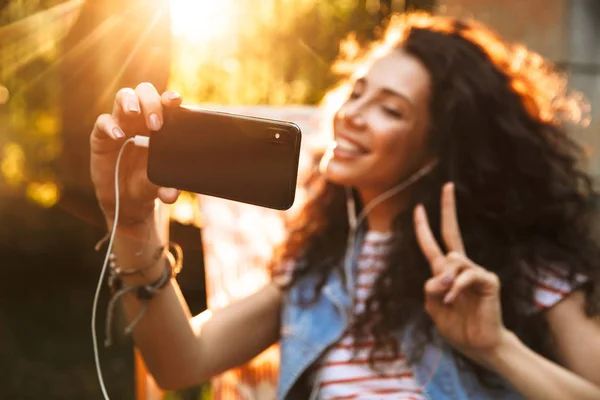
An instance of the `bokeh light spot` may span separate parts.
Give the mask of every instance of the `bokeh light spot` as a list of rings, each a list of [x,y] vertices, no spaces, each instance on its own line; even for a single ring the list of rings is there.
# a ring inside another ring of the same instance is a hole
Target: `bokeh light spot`
[[[15,185],[20,184],[24,179],[24,175],[25,155],[21,146],[16,143],[7,143],[3,148],[3,154],[2,161],[0,165],[0,169],[2,170],[2,174],[5,180],[8,184]]]
[[[27,197],[29,198],[39,205],[43,207],[49,208],[55,205],[59,198],[59,190],[56,184],[52,182],[34,183],[30,183],[27,187]]]
[[[4,86],[0,85],[0,104],[6,104],[8,101],[10,97],[10,93],[8,89]]]

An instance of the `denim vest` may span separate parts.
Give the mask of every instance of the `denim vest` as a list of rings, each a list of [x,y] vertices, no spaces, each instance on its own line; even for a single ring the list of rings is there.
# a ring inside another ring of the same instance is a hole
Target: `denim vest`
[[[348,314],[351,309],[351,301],[344,288],[340,273],[333,272],[323,288],[322,294],[316,302],[307,306],[299,304],[299,300],[312,298],[313,288],[316,281],[315,277],[308,276],[295,283],[287,293],[282,313],[282,323],[280,345],[280,366],[277,396],[277,400],[306,399],[306,395],[300,398],[294,386],[302,375],[324,352],[327,348],[341,338],[348,324]],[[501,380],[502,390],[499,391],[487,388],[479,383],[473,373],[458,367],[450,347],[438,337],[435,342],[426,346],[423,356],[412,368],[416,379],[422,388],[425,397],[432,400],[445,399],[463,400],[470,399],[490,399],[513,400],[524,398],[505,382]],[[410,348],[410,334],[406,333],[397,335],[403,348]]]

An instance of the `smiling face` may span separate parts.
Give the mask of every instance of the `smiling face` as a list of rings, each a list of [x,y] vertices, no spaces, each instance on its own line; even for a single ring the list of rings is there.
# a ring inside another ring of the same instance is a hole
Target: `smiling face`
[[[428,72],[416,58],[401,50],[395,50],[374,62],[365,75],[356,79],[351,95],[334,117],[334,140],[328,148],[321,165],[322,170],[328,180],[341,185],[354,187],[363,192],[367,191],[376,195],[398,184],[431,160],[426,148],[429,119],[429,107],[430,81]]]

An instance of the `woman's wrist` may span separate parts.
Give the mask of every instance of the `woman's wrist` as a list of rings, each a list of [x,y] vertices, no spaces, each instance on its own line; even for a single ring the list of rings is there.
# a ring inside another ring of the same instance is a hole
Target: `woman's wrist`
[[[511,331],[505,328],[502,331],[499,335],[498,343],[492,348],[476,350],[470,350],[455,348],[465,356],[481,366],[500,373],[499,369],[501,369],[505,360],[520,346],[524,346],[518,337]]]
[[[117,232],[121,234],[126,234],[129,236],[144,235],[149,229],[156,225],[156,221],[155,214],[151,212],[146,218],[138,219],[128,219],[120,217],[117,226]],[[108,216],[110,215],[105,215],[105,221],[108,231],[111,232],[114,226],[114,217]]]
[[[503,375],[503,370],[508,367],[510,368],[511,358],[527,347],[523,343],[515,333],[507,329],[503,329],[498,344],[492,349],[479,355],[478,362],[485,367],[496,372],[500,375]]]
[[[130,283],[142,283],[152,281],[159,278],[163,271],[165,262],[164,257],[157,257],[158,252],[162,254],[166,244],[159,231],[157,222],[153,219],[133,224],[118,225],[115,234],[112,250],[114,257],[114,263],[123,269],[130,270],[140,270],[142,273],[124,278],[124,281],[133,281]]]

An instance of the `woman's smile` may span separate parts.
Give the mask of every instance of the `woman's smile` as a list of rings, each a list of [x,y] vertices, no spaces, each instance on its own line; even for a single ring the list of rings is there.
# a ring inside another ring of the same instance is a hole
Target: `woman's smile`
[[[340,160],[351,160],[363,155],[368,154],[368,150],[360,145],[356,142],[343,136],[338,135],[332,143],[333,157]]]

